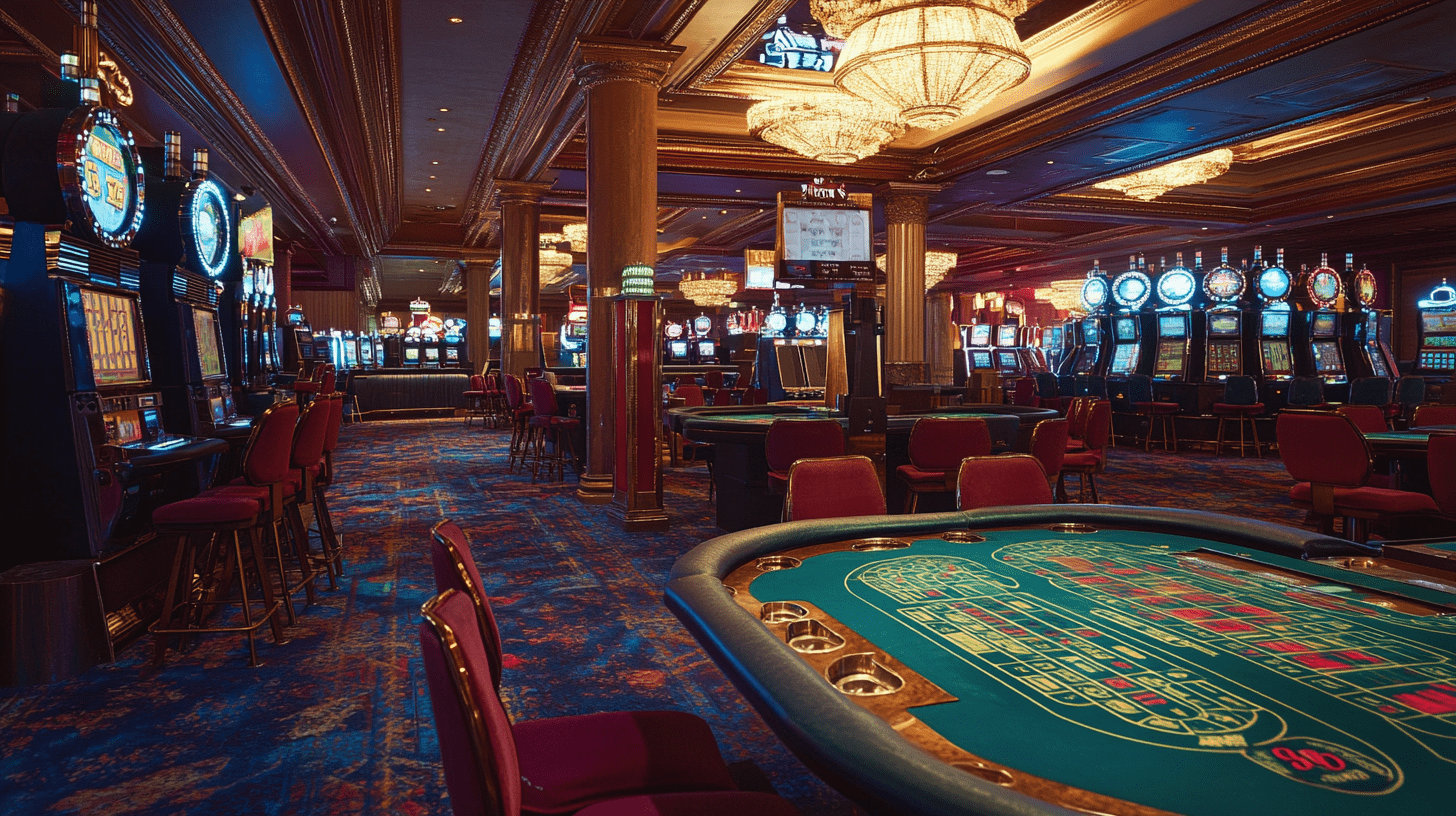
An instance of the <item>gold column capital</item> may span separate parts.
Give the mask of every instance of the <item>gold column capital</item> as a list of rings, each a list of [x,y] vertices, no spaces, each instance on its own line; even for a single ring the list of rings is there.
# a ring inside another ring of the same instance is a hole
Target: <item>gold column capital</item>
[[[685,51],[683,47],[632,39],[594,36],[582,36],[577,39],[577,54],[573,72],[579,84],[587,89],[609,82],[624,81],[659,86],[675,61]]]
[[[552,182],[537,182],[500,179],[496,179],[495,184],[497,192],[497,207],[506,203],[539,203],[552,188]]]
[[[899,223],[924,225],[928,219],[928,204],[930,197],[940,192],[944,185],[907,182],[888,182],[875,187],[874,194],[883,199],[883,208],[887,224]]]

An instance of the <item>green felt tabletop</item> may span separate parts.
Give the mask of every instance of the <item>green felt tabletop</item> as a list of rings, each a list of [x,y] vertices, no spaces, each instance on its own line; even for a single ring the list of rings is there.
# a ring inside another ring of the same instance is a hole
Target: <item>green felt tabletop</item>
[[[1395,431],[1373,432],[1363,434],[1368,440],[1381,441],[1428,440],[1430,432],[1426,430],[1409,430],[1407,431]]]
[[[1397,586],[1262,553],[1252,559],[1303,573],[1322,583],[1303,588],[1270,573],[1253,574],[1192,551],[1200,549],[1243,555],[1212,541],[1152,533],[1114,531],[1085,535],[1014,529],[987,532],[984,544],[920,540],[907,549],[876,552],[836,552],[806,559],[799,568],[763,574],[750,587],[757,600],[808,601],[958,698],[957,702],[917,708],[914,714],[961,748],[997,763],[1074,786],[1191,816],[1268,813],[1319,814],[1425,813],[1450,809],[1456,743],[1456,618],[1397,613],[1377,591]]]

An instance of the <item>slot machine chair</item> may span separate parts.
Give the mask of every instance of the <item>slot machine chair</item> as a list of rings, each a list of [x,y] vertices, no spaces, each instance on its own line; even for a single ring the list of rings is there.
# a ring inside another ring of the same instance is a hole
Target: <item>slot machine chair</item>
[[[1106,400],[1096,400],[1086,412],[1086,428],[1082,450],[1066,452],[1058,475],[1056,493],[1059,501],[1065,502],[1069,500],[1065,487],[1065,477],[1070,474],[1079,476],[1079,502],[1085,503],[1089,492],[1093,503],[1100,503],[1094,475],[1105,471],[1106,450],[1111,432],[1111,403]]]
[[[1322,378],[1311,376],[1299,376],[1291,379],[1287,393],[1286,407],[1300,409],[1321,409],[1327,407],[1324,397],[1324,384]]]
[[[896,468],[896,477],[904,483],[907,491],[903,512],[910,515],[917,512],[919,496],[926,493],[955,493],[960,464],[967,458],[987,456],[991,454],[992,442],[987,422],[979,418],[949,418],[925,417],[914,421],[908,441],[909,463]]]
[[[1026,505],[1053,504],[1053,495],[1046,473],[1037,457],[1025,454],[1005,454],[997,456],[968,457],[962,462],[958,471],[956,496],[958,512],[984,508]]]
[[[329,419],[323,447],[321,466],[315,484],[315,517],[318,523],[322,551],[331,564],[335,575],[341,576],[343,571],[342,542],[335,530],[326,500],[326,489],[334,483],[336,475],[333,453],[337,449],[343,414],[343,402],[341,398],[330,404]]]
[[[1348,404],[1378,406],[1382,411],[1393,402],[1393,390],[1392,381],[1385,377],[1367,377],[1351,380],[1349,388]]]
[[[1148,428],[1144,443],[1144,450],[1149,452],[1155,424],[1161,426],[1163,450],[1169,452],[1169,440],[1171,431],[1172,451],[1176,452],[1178,448],[1176,432],[1176,416],[1182,408],[1178,402],[1154,400],[1152,382],[1148,375],[1131,374],[1127,382],[1128,400],[1136,413],[1148,418]]]
[[[1417,375],[1407,375],[1400,376],[1396,383],[1395,388],[1394,402],[1387,410],[1387,416],[1392,420],[1397,417],[1403,418],[1406,422],[1410,421],[1415,410],[1425,402],[1426,384],[1424,377]]]
[[[487,415],[485,404],[486,393],[484,377],[480,375],[471,375],[468,389],[462,392],[462,397],[466,403],[465,410],[465,426],[470,427],[475,418],[481,418],[483,429],[485,427]]]
[[[1034,375],[1037,388],[1037,407],[1060,410],[1064,407],[1062,398],[1059,392],[1057,376],[1048,372],[1039,372]]]
[[[1321,534],[1333,535],[1334,517],[1344,518],[1344,537],[1362,544],[1368,540],[1369,522],[1391,516],[1438,513],[1439,509],[1432,497],[1424,494],[1370,486],[1374,457],[1367,440],[1350,418],[1338,413],[1300,410],[1280,412],[1276,425],[1281,457],[1287,472],[1297,482],[1288,493],[1292,505],[1315,514]]]
[[[324,569],[331,590],[337,588],[336,580],[340,563],[336,541],[332,535],[332,524],[324,521],[328,514],[322,499],[322,490],[319,482],[324,472],[325,458],[324,453],[329,444],[331,428],[336,445],[338,428],[342,423],[344,395],[338,391],[317,398],[300,420],[290,461],[293,477],[299,485],[295,501],[289,511],[297,516],[294,528],[303,532],[299,545],[315,569],[311,573],[316,574],[318,566]],[[308,528],[301,513],[305,507],[310,508],[319,525],[320,555],[314,556],[309,545]],[[312,410],[313,405],[318,405],[319,411]]]
[[[1016,380],[1012,396],[1012,404],[1019,406],[1035,406],[1039,403],[1037,379],[1033,376],[1027,375]]]
[[[620,711],[512,722],[491,682],[489,651],[481,636],[473,603],[464,593],[450,588],[422,605],[419,641],[451,804],[456,813],[505,815],[574,813],[578,816],[649,816],[692,813],[698,816],[797,816],[792,806],[775,795],[739,791],[706,722],[692,714],[675,711]]]
[[[1264,413],[1265,405],[1259,401],[1257,381],[1253,377],[1245,375],[1229,376],[1226,381],[1222,400],[1211,407],[1212,412],[1218,419],[1215,455],[1222,455],[1225,442],[1226,421],[1232,417],[1239,426],[1239,456],[1243,458],[1248,444],[1245,434],[1246,425],[1252,438],[1257,457],[1263,458],[1254,418]]]
[[[790,466],[782,516],[783,522],[874,515],[884,515],[887,511],[885,495],[873,462],[866,456],[851,455],[831,457],[798,459]]]

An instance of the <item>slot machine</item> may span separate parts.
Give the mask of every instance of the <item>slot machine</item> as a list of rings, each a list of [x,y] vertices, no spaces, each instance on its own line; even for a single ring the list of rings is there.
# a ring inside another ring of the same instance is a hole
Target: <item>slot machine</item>
[[[664,363],[673,363],[673,351],[672,342],[681,339],[684,331],[684,326],[678,322],[667,321],[663,327],[663,342],[662,351]]]
[[[1042,350],[1046,360],[1046,371],[1056,372],[1059,368],[1063,355],[1063,326],[1054,325],[1046,327],[1042,330]]]
[[[1416,304],[1420,313],[1419,333],[1419,349],[1415,369],[1416,373],[1433,378],[1438,382],[1447,382],[1456,369],[1456,289],[1444,280]]]
[[[141,301],[141,260],[132,244],[144,219],[145,173],[131,135],[113,112],[90,103],[71,108],[0,114],[7,216],[0,225],[0,282],[5,292],[5,320],[0,325],[0,365],[12,387],[0,389],[0,447],[11,466],[0,469],[0,517],[5,519],[0,571],[16,564],[76,560],[94,563],[94,604],[57,597],[46,601],[55,605],[76,603],[84,632],[53,632],[38,648],[75,640],[92,646],[88,659],[112,660],[117,645],[143,633],[171,566],[170,550],[148,530],[152,509],[184,498],[210,479],[218,458],[229,450],[224,440],[170,434],[163,421],[165,399],[154,382]],[[82,80],[82,91],[96,92],[95,78]]]
[[[1156,283],[1156,291],[1161,307],[1155,312],[1156,350],[1151,375],[1158,381],[1180,383],[1196,382],[1202,379],[1200,337],[1195,337],[1195,328],[1202,329],[1201,321],[1196,328],[1191,305],[1198,291],[1198,281],[1195,273],[1184,265],[1182,253],[1177,253],[1174,266],[1163,268]]]
[[[412,326],[406,329],[402,341],[401,366],[407,368],[420,368],[423,362],[422,345],[423,337],[421,328]]]
[[[1296,306],[1303,307],[1303,311],[1291,326],[1296,354],[1296,368],[1300,373],[1319,377],[1328,385],[1342,385],[1348,382],[1346,365],[1341,346],[1341,314],[1334,310],[1344,293],[1343,281],[1338,273],[1328,265],[1328,254],[1322,253],[1320,266],[1306,273],[1296,288]]]
[[[668,357],[668,363],[674,365],[688,365],[691,361],[689,340],[680,337],[678,338],[669,340],[667,345]]]
[[[439,368],[441,364],[441,343],[438,332],[426,326],[422,331],[420,346],[422,352],[421,367],[426,368]]]
[[[339,336],[342,353],[343,366],[339,366],[341,370],[354,369],[359,366],[358,346],[352,331],[345,331]]]
[[[1383,377],[1394,380],[1398,375],[1398,370],[1387,342],[1388,332],[1382,336],[1381,329],[1382,313],[1376,309],[1377,283],[1374,273],[1364,266],[1358,271],[1353,270],[1353,256],[1347,253],[1345,279],[1348,303],[1353,298],[1356,309],[1346,314],[1346,361],[1351,366],[1350,377]]]
[[[1283,249],[1277,250],[1275,264],[1267,266],[1263,264],[1260,246],[1254,247],[1254,267],[1250,274],[1250,283],[1259,307],[1257,314],[1257,347],[1253,355],[1259,360],[1261,380],[1261,401],[1277,410],[1286,404],[1288,383],[1295,373],[1294,360],[1291,345],[1291,309],[1288,300],[1293,290],[1293,278],[1284,266]]]
[[[1244,360],[1244,320],[1239,304],[1247,289],[1248,278],[1244,271],[1229,266],[1227,247],[1223,247],[1221,264],[1204,276],[1202,288],[1208,307],[1205,313],[1206,327],[1204,361],[1204,376],[1206,381],[1224,381],[1230,376],[1244,375],[1246,371]]]
[[[1023,326],[1020,330],[1020,337],[1018,344],[1022,357],[1023,367],[1029,373],[1040,373],[1048,371],[1048,366],[1044,350],[1042,347],[1043,333],[1039,326]]]
[[[1152,295],[1153,285],[1143,265],[1135,255],[1130,260],[1130,269],[1114,279],[1111,288],[1111,298],[1122,311],[1111,318],[1113,350],[1108,369],[1108,375],[1122,377],[1141,372],[1143,368],[1142,351],[1143,342],[1140,311]]]
[[[1110,327],[1106,317],[1099,314],[1106,309],[1110,296],[1110,287],[1096,260],[1094,266],[1082,287],[1081,294],[1084,307],[1089,315],[1080,321],[1079,341],[1070,374],[1102,375],[1106,372],[1111,344],[1108,336]]]
[[[453,368],[469,368],[466,321],[458,318],[447,318],[443,324],[442,347],[443,354],[442,361],[442,367]]]
[[[717,343],[714,339],[700,337],[696,341],[696,354],[698,359],[701,364],[716,364],[717,360]]]
[[[996,367],[994,363],[992,352],[992,334],[994,327],[990,324],[975,324],[967,327],[965,343],[967,350],[968,375],[978,372],[995,371]]]
[[[716,344],[707,338],[713,329],[713,319],[705,314],[701,314],[691,322],[691,336],[689,344],[689,355],[691,363],[709,365],[717,363]],[[812,312],[801,307],[795,316],[795,327],[797,334],[811,334],[815,324],[815,318]],[[708,356],[702,355],[705,350],[709,352]]]
[[[994,356],[996,370],[1003,378],[1010,379],[1022,376],[1024,369],[1018,347],[1019,326],[1011,323],[1004,323],[996,327]]]

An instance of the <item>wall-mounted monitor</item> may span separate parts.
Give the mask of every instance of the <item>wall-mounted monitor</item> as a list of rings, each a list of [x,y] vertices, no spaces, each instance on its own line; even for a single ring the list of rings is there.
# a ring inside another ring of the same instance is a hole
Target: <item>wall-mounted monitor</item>
[[[274,262],[272,217],[271,206],[266,206],[260,210],[239,219],[239,244],[240,254],[244,257],[268,263]]]
[[[871,241],[872,218],[871,211],[860,209],[826,208],[798,206],[784,206],[782,212],[781,221],[783,258],[788,261],[873,261],[873,245]]]

